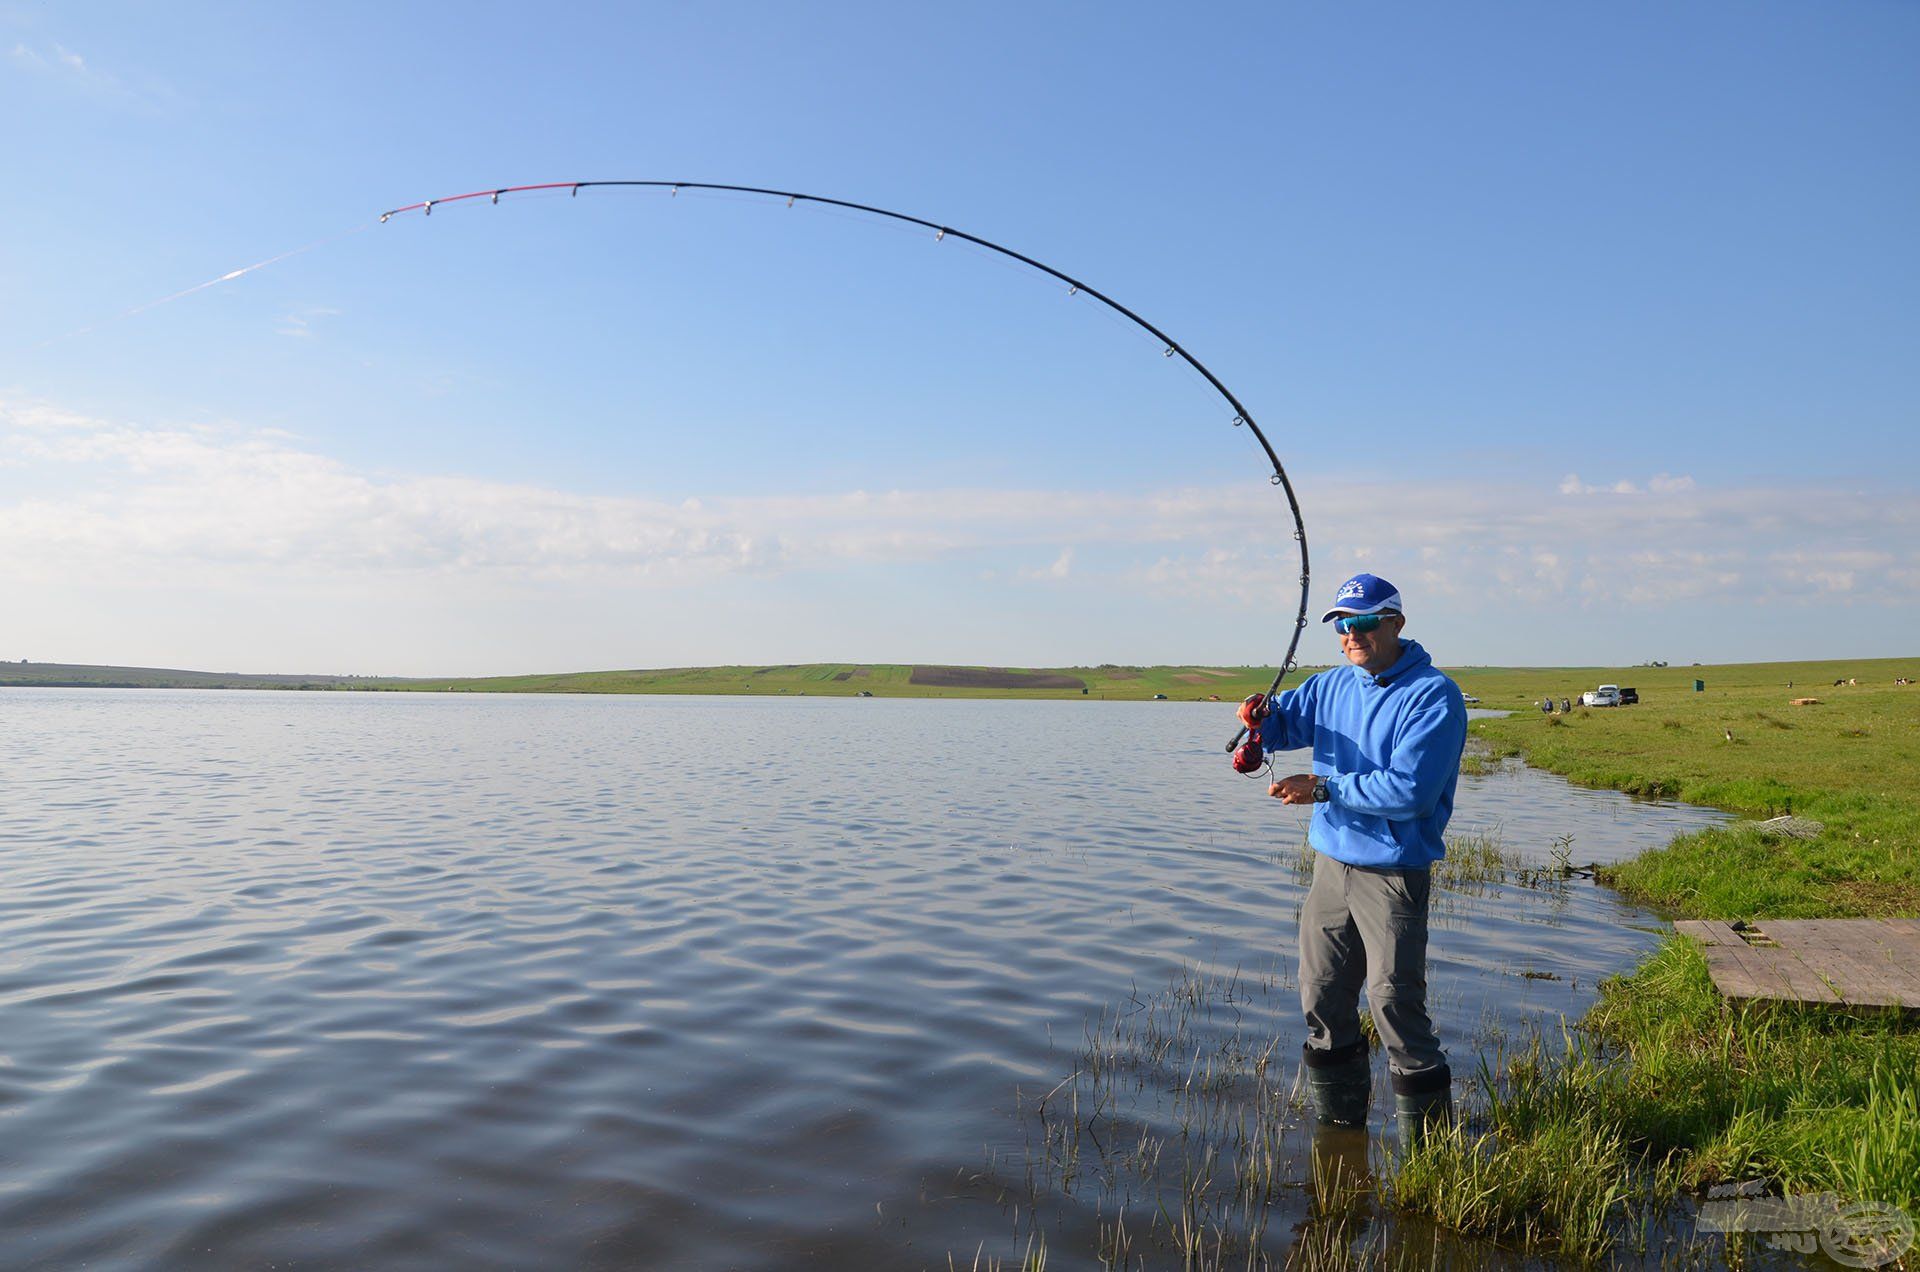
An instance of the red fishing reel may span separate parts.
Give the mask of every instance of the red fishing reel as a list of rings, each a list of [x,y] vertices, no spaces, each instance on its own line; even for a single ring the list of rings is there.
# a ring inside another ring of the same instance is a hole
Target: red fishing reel
[[[1258,723],[1265,715],[1266,699],[1265,694],[1255,693],[1243,701],[1241,712],[1242,718],[1252,722],[1245,732],[1245,740],[1232,752],[1232,765],[1236,772],[1250,776],[1257,776],[1265,764],[1264,750],[1259,736]]]

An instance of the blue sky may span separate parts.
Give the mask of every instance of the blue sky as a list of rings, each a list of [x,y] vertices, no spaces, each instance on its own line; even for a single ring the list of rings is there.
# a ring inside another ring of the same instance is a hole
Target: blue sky
[[[1226,381],[1268,431],[1301,488],[1320,598],[1361,567],[1400,583],[1418,636],[1446,663],[1613,663],[1909,654],[1920,609],[1920,168],[1911,136],[1920,112],[1920,10],[1908,4],[1737,3],[1684,5],[975,5],[962,12],[903,5],[4,5],[0,18],[0,657],[276,670],[479,673],[740,661],[1271,662],[1290,622],[1290,529],[1256,452],[1209,391],[1090,303],[952,241],[775,203],[598,191],[463,206],[374,226],[377,212],[418,199],[528,181],[663,178],[792,188],[917,213],[1013,246],[1092,282],[1168,330]],[[312,250],[125,317],[126,311],[313,243]]]

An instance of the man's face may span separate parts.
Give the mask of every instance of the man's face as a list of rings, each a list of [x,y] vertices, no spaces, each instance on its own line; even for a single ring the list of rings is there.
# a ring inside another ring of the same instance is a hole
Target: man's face
[[[1342,650],[1352,664],[1376,675],[1389,669],[1400,655],[1400,633],[1404,625],[1404,616],[1397,614],[1381,615],[1382,620],[1378,626],[1367,632],[1351,631],[1339,633]],[[1344,625],[1336,620],[1336,629]]]

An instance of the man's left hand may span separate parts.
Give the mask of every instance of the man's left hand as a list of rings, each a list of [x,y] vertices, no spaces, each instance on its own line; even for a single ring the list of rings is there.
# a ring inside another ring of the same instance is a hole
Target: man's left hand
[[[1287,777],[1271,784],[1269,790],[1269,795],[1287,804],[1310,804],[1314,802],[1314,790],[1317,779],[1312,775],[1300,774]]]

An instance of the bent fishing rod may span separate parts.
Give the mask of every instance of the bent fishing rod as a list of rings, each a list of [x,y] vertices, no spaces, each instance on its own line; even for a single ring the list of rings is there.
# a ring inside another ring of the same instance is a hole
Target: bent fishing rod
[[[1233,409],[1232,424],[1248,428],[1274,468],[1270,481],[1283,489],[1291,514],[1300,556],[1300,601],[1294,629],[1285,654],[1266,694],[1270,700],[1288,673],[1294,669],[1298,645],[1307,624],[1310,567],[1304,523],[1295,490],[1272,444],[1240,401],[1205,365],[1158,327],[1094,287],[1030,256],[980,237],[924,218],[860,203],[797,192],[730,184],[655,180],[553,182],[493,188],[412,203],[380,214],[379,223],[415,211],[430,217],[436,207],[485,198],[497,206],[502,196],[543,191],[567,191],[576,199],[581,191],[602,188],[634,188],[664,190],[674,197],[684,190],[755,196],[783,200],[789,209],[802,203],[843,210],[916,226],[933,232],[936,242],[952,237],[1005,257],[1067,285],[1070,296],[1086,295],[1151,335],[1162,344],[1164,358],[1178,357],[1200,375]],[[1234,752],[1247,732],[1243,726],[1226,745],[1226,751]]]

